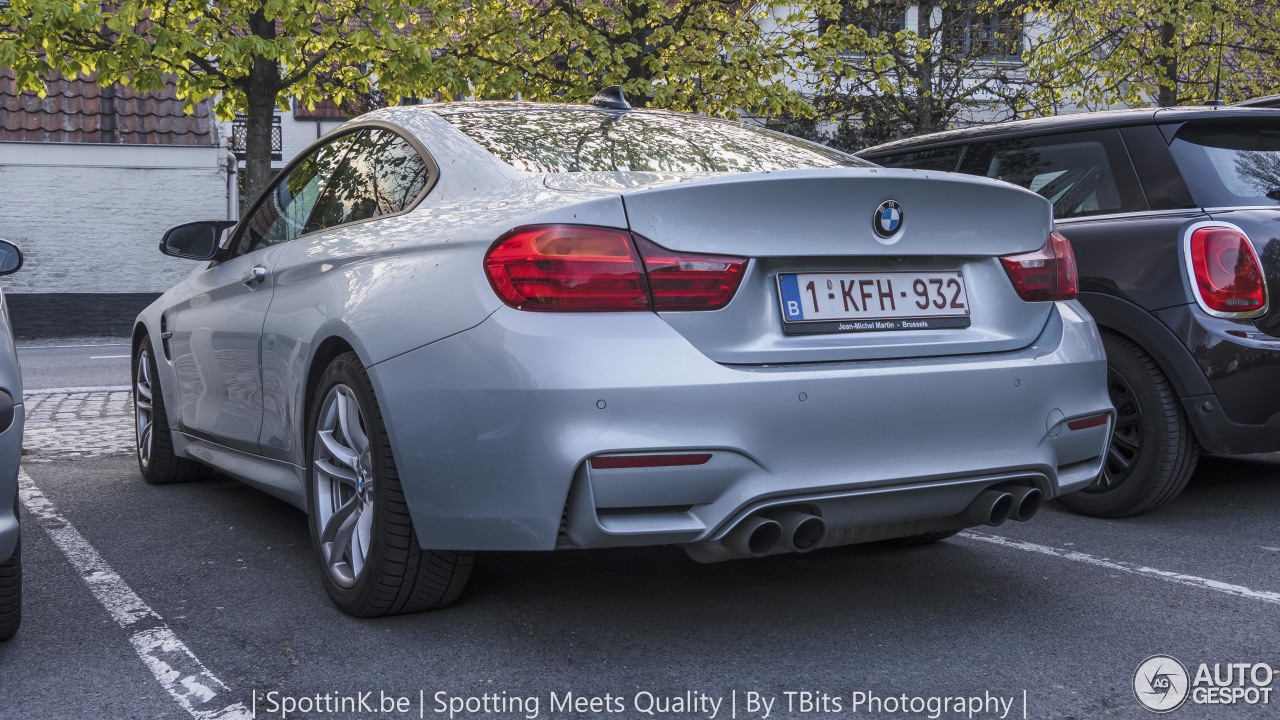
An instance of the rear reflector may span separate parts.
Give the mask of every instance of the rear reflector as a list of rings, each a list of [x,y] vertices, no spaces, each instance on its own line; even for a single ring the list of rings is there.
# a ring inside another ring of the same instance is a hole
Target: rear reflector
[[[675,253],[624,230],[573,225],[542,225],[517,228],[498,239],[485,256],[485,269],[493,289],[507,305],[521,310],[563,312],[604,311],[682,311],[717,310],[730,303],[741,282],[747,259],[735,257]]]
[[[708,462],[712,458],[710,453],[702,454],[644,455],[611,456],[593,457],[590,461],[592,469],[611,469],[661,467],[702,465]]]
[[[1019,296],[1027,302],[1069,300],[1076,297],[1078,289],[1077,269],[1072,249],[1068,239],[1056,231],[1051,233],[1041,248],[1034,252],[1002,257],[1000,259]]]
[[[1196,292],[1202,305],[1211,312],[1228,314],[1249,313],[1260,310],[1266,305],[1266,292],[1260,262],[1249,239],[1241,231],[1228,227],[1201,227],[1191,234],[1188,250]]]
[[[1071,421],[1067,423],[1068,428],[1073,431],[1091,428],[1101,426],[1107,423],[1109,415],[1105,413],[1096,415]]]

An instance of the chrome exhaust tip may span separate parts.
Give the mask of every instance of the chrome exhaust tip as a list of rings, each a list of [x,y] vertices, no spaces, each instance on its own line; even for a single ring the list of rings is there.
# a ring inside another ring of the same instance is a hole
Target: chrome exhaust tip
[[[757,516],[751,516],[741,522],[725,539],[725,544],[738,553],[754,557],[761,557],[768,554],[777,548],[783,540],[783,526],[775,520]]]
[[[789,509],[774,513],[770,517],[780,523],[782,530],[782,547],[790,552],[804,553],[818,547],[825,537],[826,529],[825,521],[821,517],[797,510]]]

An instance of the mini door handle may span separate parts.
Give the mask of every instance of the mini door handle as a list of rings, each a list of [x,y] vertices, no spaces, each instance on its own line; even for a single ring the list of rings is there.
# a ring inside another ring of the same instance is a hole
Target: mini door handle
[[[242,279],[242,283],[250,288],[254,288],[266,278],[267,274],[267,269],[261,265],[256,265],[248,270],[244,275]]]

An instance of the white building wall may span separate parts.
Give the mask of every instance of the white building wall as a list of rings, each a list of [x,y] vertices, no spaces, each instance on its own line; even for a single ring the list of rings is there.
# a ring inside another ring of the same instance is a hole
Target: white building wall
[[[228,191],[228,156],[225,148],[160,146],[32,143],[0,143],[0,236],[19,244],[26,259],[21,271],[4,279],[5,293],[160,293],[187,275],[196,263],[162,255],[157,248],[165,229],[187,221],[231,218]]]

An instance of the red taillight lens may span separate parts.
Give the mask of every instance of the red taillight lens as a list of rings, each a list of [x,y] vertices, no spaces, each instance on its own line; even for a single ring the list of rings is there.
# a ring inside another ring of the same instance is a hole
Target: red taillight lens
[[[1224,227],[1202,227],[1193,232],[1190,239],[1190,258],[1197,292],[1204,305],[1212,311],[1227,313],[1245,313],[1262,309],[1266,304],[1265,285],[1259,260],[1248,238],[1238,230]]]
[[[1019,296],[1027,302],[1069,300],[1075,298],[1078,291],[1078,278],[1074,254],[1067,238],[1057,232],[1052,232],[1039,250],[1030,253],[1001,257],[1000,259]]]
[[[717,310],[727,305],[738,289],[747,261],[743,258],[675,253],[623,230],[571,225],[548,225],[517,228],[498,239],[485,258],[485,270],[496,293],[506,304],[521,310],[556,311]]]
[[[728,304],[738,290],[746,263],[745,259],[733,257],[705,255],[689,255],[675,253],[637,236],[636,244],[645,266],[654,302],[654,309],[658,311],[702,310],[717,310]]]
[[[648,291],[639,260],[635,255],[629,233],[620,230],[568,225],[550,225],[519,228],[501,237],[485,256],[485,267],[494,290],[505,303],[517,309],[539,311],[638,311],[651,309]]]

